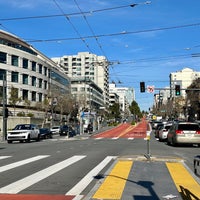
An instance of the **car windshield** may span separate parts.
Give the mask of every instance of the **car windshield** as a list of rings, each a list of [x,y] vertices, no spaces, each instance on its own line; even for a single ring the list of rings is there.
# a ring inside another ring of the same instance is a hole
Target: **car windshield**
[[[200,129],[198,124],[180,124],[178,127],[179,130],[199,130]]]
[[[21,124],[23,125],[18,125],[13,129],[16,130],[31,130],[31,125],[26,124],[28,125],[24,124]]]

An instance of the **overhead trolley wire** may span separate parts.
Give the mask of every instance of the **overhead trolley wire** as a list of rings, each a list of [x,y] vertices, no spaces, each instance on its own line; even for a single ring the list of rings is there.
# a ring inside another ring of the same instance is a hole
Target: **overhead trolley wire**
[[[92,52],[89,46],[86,42],[85,40],[80,34],[76,28],[73,24],[68,16],[66,16],[61,8],[57,2],[55,1],[57,0],[53,0],[56,5],[63,15],[64,16],[65,16],[65,17],[70,24],[73,28],[76,33],[79,37],[79,38],[84,44],[90,52]]]
[[[83,15],[90,14],[90,15],[97,12],[109,11],[110,10],[125,8],[128,7],[133,7],[139,4],[128,4],[130,5],[126,5],[114,7],[101,9],[90,11],[81,12],[67,13],[62,12],[62,14],[58,14],[46,15],[30,16],[21,17],[5,18],[0,18],[0,21],[6,21],[23,20],[34,19],[49,18],[56,17],[69,16],[80,15],[85,14]]]
[[[97,37],[108,37],[121,35],[136,34],[147,32],[161,31],[175,29],[185,28],[189,27],[200,26],[200,22],[196,23],[190,24],[180,25],[179,25],[167,27],[155,28],[142,30],[130,31],[126,31],[115,33],[105,34],[101,34],[94,36]],[[76,37],[72,37],[70,38],[62,38],[46,39],[39,39],[31,40],[27,40],[27,42],[45,42],[62,41],[73,40],[77,40],[81,39]],[[85,39],[94,38],[93,34],[88,36],[84,36]]]

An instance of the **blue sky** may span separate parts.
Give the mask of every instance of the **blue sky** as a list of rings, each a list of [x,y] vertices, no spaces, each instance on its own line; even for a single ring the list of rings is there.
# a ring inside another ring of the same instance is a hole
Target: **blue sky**
[[[118,87],[134,87],[136,94],[136,100],[139,105],[141,110],[146,110],[153,105],[153,93],[140,93],[139,82],[144,81],[146,85],[153,85],[157,88],[161,88],[169,86],[169,73],[181,70],[186,67],[191,68],[196,71],[200,71],[200,57],[193,57],[192,55],[200,53],[200,15],[199,11],[200,5],[200,0],[152,0],[150,4],[145,3],[146,1],[138,0],[134,1],[130,0],[29,0],[0,0],[0,29],[7,31],[25,40],[48,57],[54,57],[66,55],[72,55],[86,51],[99,55],[104,55],[113,64],[110,68],[110,82],[114,81]],[[131,7],[132,4],[138,4]],[[66,17],[62,14],[68,14]]]

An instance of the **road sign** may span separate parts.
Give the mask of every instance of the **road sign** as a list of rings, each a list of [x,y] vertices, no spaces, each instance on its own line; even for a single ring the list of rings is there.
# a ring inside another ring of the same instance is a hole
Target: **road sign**
[[[147,86],[147,90],[149,93],[153,93],[154,92],[154,88],[156,87],[152,86]]]

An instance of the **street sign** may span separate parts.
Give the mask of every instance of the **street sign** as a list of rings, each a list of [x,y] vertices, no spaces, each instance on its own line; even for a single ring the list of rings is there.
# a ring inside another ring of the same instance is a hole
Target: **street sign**
[[[155,86],[147,86],[147,90],[149,93],[153,93],[154,91]]]

